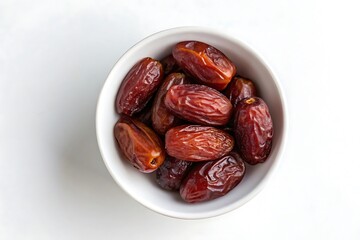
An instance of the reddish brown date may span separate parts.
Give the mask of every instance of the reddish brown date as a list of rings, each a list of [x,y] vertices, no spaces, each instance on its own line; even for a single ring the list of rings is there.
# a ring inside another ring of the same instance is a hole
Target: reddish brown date
[[[165,96],[170,87],[176,85],[187,83],[188,81],[184,73],[172,73],[166,77],[162,85],[158,91],[155,98],[152,109],[152,125],[155,131],[162,135],[164,135],[168,129],[177,125],[182,121],[173,115],[166,107],[164,101]]]
[[[218,90],[223,90],[231,80],[236,72],[236,68],[234,64],[220,51],[214,47],[202,42],[194,41],[187,41],[176,44],[172,51],[173,56],[180,67],[194,77],[203,84],[207,85]]]
[[[125,115],[121,115],[120,119],[116,124],[114,130],[114,134],[117,141],[120,150],[122,155],[136,168],[140,171],[146,173],[152,172],[156,170],[163,162],[165,158],[165,151],[162,143],[160,139],[156,134],[156,133],[141,122],[137,120]]]
[[[240,100],[241,100],[248,97],[255,97],[256,95],[256,89],[254,84],[251,80],[247,79],[237,76],[235,76],[231,81],[225,90],[225,94],[229,99],[235,108],[237,104]]]
[[[163,188],[167,190],[179,190],[182,179],[183,179],[190,168],[192,162],[180,160],[169,156],[165,160],[163,164],[156,170],[156,180],[159,185]]]
[[[127,115],[131,116],[135,113],[141,111],[162,82],[163,74],[163,68],[160,62],[148,57],[141,60],[132,67],[125,77],[121,83],[119,90],[117,94],[115,107],[118,113],[123,113]]]
[[[176,61],[172,55],[168,55],[168,56],[164,58],[161,61],[162,66],[163,64],[164,74],[167,75],[174,72],[179,72],[181,70],[179,66],[177,65]]]
[[[243,160],[252,165],[264,162],[270,153],[272,145],[273,127],[272,119],[270,115],[268,107],[262,99],[257,97],[245,98],[238,103],[235,113],[234,120],[234,127],[236,142]]]
[[[177,85],[170,88],[167,92],[165,98],[165,106],[173,113],[180,118],[182,118],[191,122],[207,125],[219,126],[224,125],[229,121],[232,113],[232,104],[223,94],[212,88],[203,85],[193,84],[185,84],[181,85]]]
[[[232,153],[217,160],[201,163],[193,168],[182,182],[180,189],[180,195],[186,202],[193,203],[205,201],[220,197],[226,194],[238,185],[241,181],[245,173],[245,164],[236,153]]]
[[[165,134],[165,147],[168,154],[179,159],[190,161],[201,161],[214,160],[219,158],[229,153],[233,149],[234,145],[234,141],[233,137],[224,131],[217,129],[213,127],[196,125],[181,125],[183,126],[178,126],[171,129]]]

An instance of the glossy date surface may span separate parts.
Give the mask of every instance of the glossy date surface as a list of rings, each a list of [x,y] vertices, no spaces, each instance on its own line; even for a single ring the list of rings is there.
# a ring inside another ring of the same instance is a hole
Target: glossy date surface
[[[267,104],[260,98],[254,97],[252,98],[246,98],[240,101],[236,107],[234,119],[234,129],[236,142],[243,160],[252,165],[264,162],[270,153],[272,145],[273,129],[273,125],[271,116]]]
[[[183,181],[180,188],[180,195],[186,202],[193,203],[206,201],[220,197],[226,194],[240,183],[245,173],[245,164],[236,153],[232,153],[217,160],[201,163],[194,167]]]
[[[226,98],[226,96],[214,89],[203,85],[193,84],[184,84],[171,87],[167,92],[164,101],[167,108],[178,117],[194,123],[216,126],[225,125],[230,120],[233,108],[230,100]]]
[[[217,129],[213,127],[197,125],[182,125],[173,128],[168,131],[165,135],[165,147],[168,154],[179,159],[190,161],[201,161],[214,160],[219,158],[229,153],[233,149],[234,145],[234,140],[232,136],[224,131]]]
[[[163,68],[160,62],[148,57],[141,60],[133,66],[122,81],[118,91],[115,104],[116,110],[119,114],[123,113],[127,115],[131,116],[135,113],[141,111],[162,82],[163,76]]]
[[[152,114],[152,125],[155,131],[162,135],[164,135],[168,129],[177,125],[182,121],[178,118],[166,108],[164,100],[165,96],[168,91],[170,87],[177,85],[183,84],[188,82],[187,77],[182,73],[172,73],[166,77],[160,88],[157,93],[151,110]]]
[[[196,79],[203,84],[209,86],[218,90],[223,90],[231,80],[236,73],[236,68],[234,64],[219,50],[212,46],[202,42],[196,41],[184,41],[176,44],[172,51],[172,54],[176,61],[179,66]]]
[[[162,143],[160,139],[156,134],[156,133],[141,122],[126,115],[121,115],[119,119],[114,128],[114,135],[117,141],[121,154],[136,168],[140,171],[146,173],[152,172],[156,170],[163,162],[165,158],[165,151]]]
[[[163,188],[167,190],[179,190],[181,182],[190,168],[192,164],[192,162],[177,159],[173,157],[167,156],[163,164],[156,170],[156,180],[159,185]]]
[[[165,76],[171,73],[178,72],[181,70],[181,69],[176,62],[176,61],[172,55],[168,55],[160,61],[163,66]]]
[[[255,97],[257,93],[256,94],[256,89],[254,83],[250,80],[242,77],[236,76],[235,76],[228,85],[224,92],[224,93],[228,98],[230,100],[234,107],[236,107],[237,103],[243,99],[249,97]]]

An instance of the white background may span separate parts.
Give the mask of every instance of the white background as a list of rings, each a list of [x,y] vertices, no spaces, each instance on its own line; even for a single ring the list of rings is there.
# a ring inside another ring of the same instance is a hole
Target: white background
[[[267,1],[193,1],[189,0],[165,1],[136,0],[98,1],[14,1],[0,0],[0,239],[251,239],[360,239],[360,119],[359,110],[360,80],[359,75],[360,61],[359,8],[354,1],[289,1],[285,0]],[[219,217],[204,220],[188,221],[169,218],[150,211],[127,196],[114,182],[103,164],[97,145],[95,131],[95,111],[98,94],[112,66],[129,47],[150,34],[164,29],[186,25],[206,26],[220,30],[247,43],[268,61],[280,80],[287,98],[290,126],[287,145],[280,165],[264,190],[247,204],[232,212]]]

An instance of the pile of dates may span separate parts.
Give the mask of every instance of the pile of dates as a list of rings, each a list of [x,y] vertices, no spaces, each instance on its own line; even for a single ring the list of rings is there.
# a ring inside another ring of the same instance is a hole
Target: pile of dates
[[[257,95],[254,83],[250,80],[236,75],[237,70],[234,64],[220,51],[214,47],[200,41],[184,41],[175,45],[172,50],[172,54],[159,61],[148,57],[141,60],[134,65],[127,74],[120,85],[115,104],[116,110],[121,116],[113,129],[121,154],[136,168],[141,172],[146,173],[156,172],[156,182],[166,190],[179,191],[181,198],[190,203],[205,201],[225,195],[241,182],[245,174],[246,166],[244,162],[251,165],[262,163],[267,159],[271,150],[273,133],[273,125],[267,104]]]

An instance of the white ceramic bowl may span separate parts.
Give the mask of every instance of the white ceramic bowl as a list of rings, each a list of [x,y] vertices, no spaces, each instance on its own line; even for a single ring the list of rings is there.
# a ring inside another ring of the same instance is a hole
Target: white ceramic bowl
[[[114,179],[122,189],[138,202],[158,213],[176,218],[187,219],[198,219],[216,216],[230,211],[239,207],[251,199],[261,190],[278,163],[284,147],[287,122],[284,98],[278,81],[268,66],[253,50],[238,40],[217,31],[200,27],[180,27],[159,32],[148,37],[138,43],[128,50],[117,62],[110,73],[104,85],[98,100],[96,119],[96,128],[99,147],[106,166]],[[171,53],[172,47],[178,42],[186,40],[196,40],[205,42],[218,48],[234,62],[238,69],[238,73],[253,80],[257,86],[261,97],[267,102],[273,119],[274,127],[273,147],[270,156],[265,163],[249,167],[243,180],[236,188],[223,197],[203,203],[190,204],[183,202],[178,193],[166,191],[157,186],[154,179],[154,174],[142,174],[134,168],[128,162],[120,157],[113,134],[113,128],[119,116],[115,111],[114,103],[121,81],[132,66],[141,59],[148,56],[156,59],[160,59]]]

